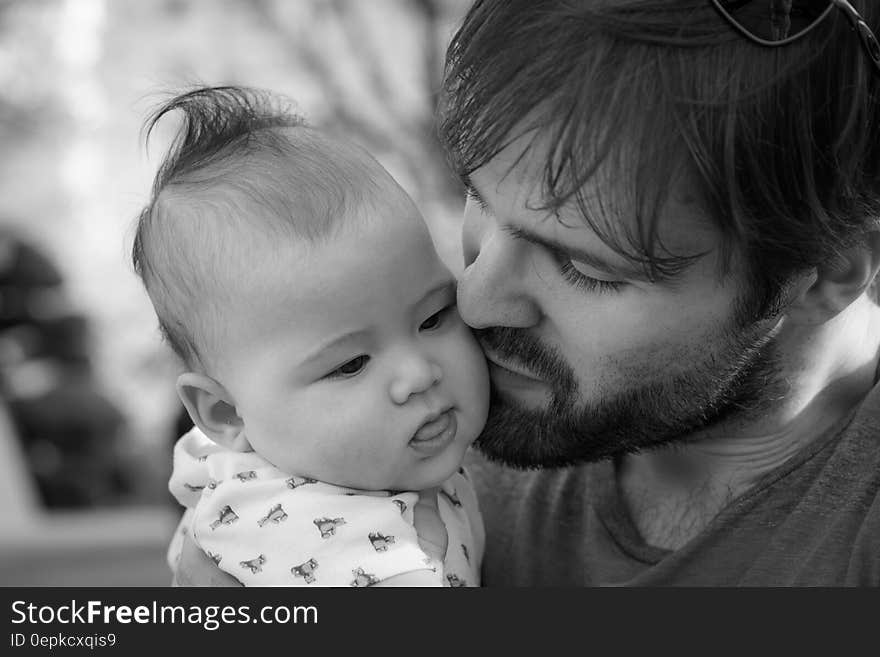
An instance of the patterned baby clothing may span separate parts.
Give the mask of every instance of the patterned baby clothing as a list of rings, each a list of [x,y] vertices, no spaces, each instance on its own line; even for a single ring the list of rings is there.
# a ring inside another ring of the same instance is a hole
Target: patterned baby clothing
[[[214,443],[196,428],[179,439],[174,450],[174,468],[168,488],[187,509],[169,549],[168,561],[174,569],[182,544],[182,537],[189,529],[197,545],[223,570],[247,586],[367,586],[406,572],[425,570],[434,573],[437,586],[479,586],[479,576],[485,536],[473,486],[462,468],[443,483],[438,496],[439,513],[447,528],[448,547],[444,563],[435,562],[420,548],[412,514],[419,493],[410,491],[367,491],[342,487],[283,472],[253,452],[234,452]]]

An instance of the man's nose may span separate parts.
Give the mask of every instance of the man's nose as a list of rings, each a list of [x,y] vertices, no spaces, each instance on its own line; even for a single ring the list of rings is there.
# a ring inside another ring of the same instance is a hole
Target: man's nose
[[[422,354],[413,352],[405,355],[396,371],[389,390],[392,401],[397,404],[404,404],[414,395],[424,393],[442,380],[442,371],[440,366]]]
[[[539,306],[529,294],[525,286],[529,268],[528,257],[516,238],[490,224],[466,221],[463,233],[463,245],[465,268],[458,283],[458,305],[461,316],[468,325],[475,328],[483,328],[492,326],[525,327],[535,326],[540,320],[541,314]]]

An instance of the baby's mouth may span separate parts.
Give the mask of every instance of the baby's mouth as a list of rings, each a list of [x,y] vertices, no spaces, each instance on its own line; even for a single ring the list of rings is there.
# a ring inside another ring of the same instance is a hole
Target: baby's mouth
[[[416,431],[411,440],[413,442],[422,442],[430,440],[437,437],[447,430],[455,419],[450,408],[435,418],[426,422]]]

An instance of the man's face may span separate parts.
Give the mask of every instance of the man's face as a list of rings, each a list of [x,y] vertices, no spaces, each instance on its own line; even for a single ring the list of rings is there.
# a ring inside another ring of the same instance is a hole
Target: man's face
[[[488,425],[477,444],[487,456],[521,467],[560,466],[597,460],[677,440],[741,407],[753,408],[766,394],[762,388],[774,379],[771,340],[775,322],[743,321],[744,273],[736,263],[727,276],[720,276],[718,248],[721,236],[690,200],[684,183],[674,190],[661,218],[659,233],[663,245],[674,254],[706,254],[669,282],[650,282],[641,271],[602,242],[572,206],[554,214],[535,209],[540,206],[540,152],[532,151],[514,166],[518,153],[515,143],[471,175],[472,193],[466,205],[463,236],[465,267],[458,289],[459,306],[463,319],[476,329],[490,365],[492,400]],[[634,222],[621,210],[620,221]]]

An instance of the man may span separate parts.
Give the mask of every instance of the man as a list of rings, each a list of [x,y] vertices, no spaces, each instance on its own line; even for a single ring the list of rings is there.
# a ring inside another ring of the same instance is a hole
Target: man
[[[873,290],[880,259],[880,77],[840,6],[808,0],[793,3],[788,43],[762,48],[746,37],[761,25],[735,23],[741,2],[599,0],[485,0],[473,6],[449,48],[441,136],[469,191],[463,231],[464,265],[459,288],[459,311],[478,332],[490,363],[494,394],[489,424],[477,445],[488,460],[472,464],[487,528],[484,585],[879,585],[880,576],[880,389],[876,389],[880,340],[880,313]],[[211,583],[189,549],[180,575],[183,583]],[[855,3],[869,28],[880,29],[878,3]]]

